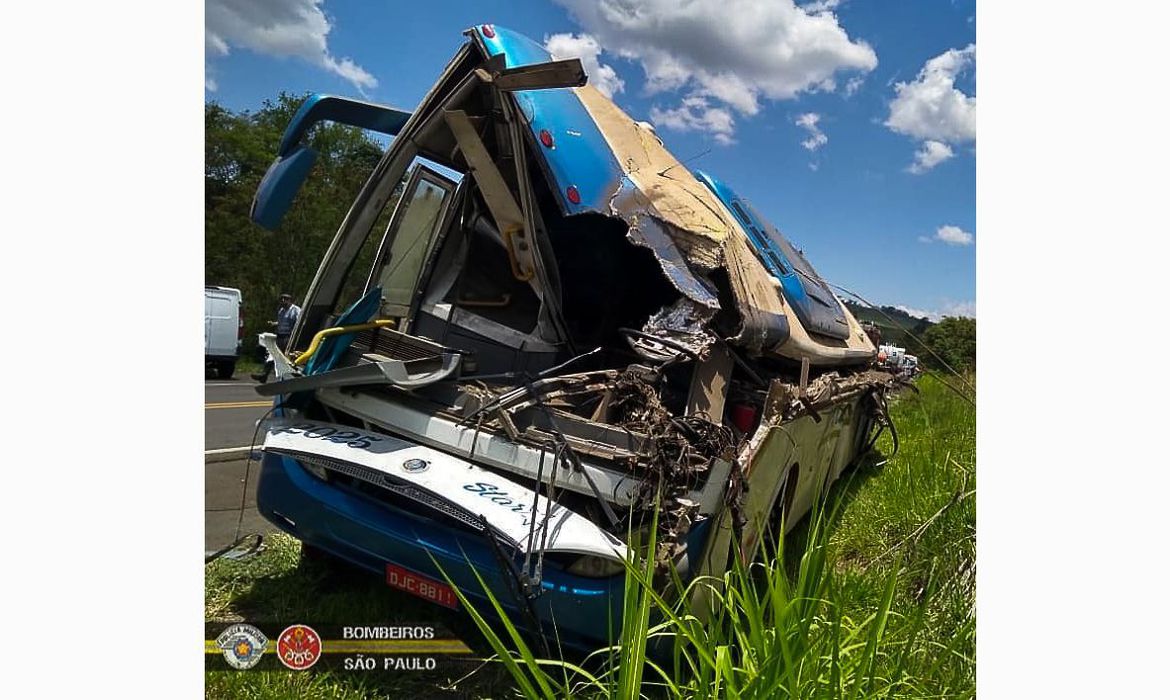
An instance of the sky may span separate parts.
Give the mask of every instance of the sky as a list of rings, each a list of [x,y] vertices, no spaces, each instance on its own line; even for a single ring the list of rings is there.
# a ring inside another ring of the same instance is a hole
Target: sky
[[[281,91],[341,94],[408,109],[416,106],[463,41],[462,31],[475,24],[497,23],[544,43],[557,58],[580,57],[591,82],[635,119],[651,122],[674,156],[723,180],[748,199],[803,251],[824,278],[878,304],[897,306],[922,317],[975,316],[975,159],[976,45],[974,0],[903,0],[879,3],[848,0],[582,0],[375,2],[362,0],[206,0],[205,98],[235,110],[254,110]]]

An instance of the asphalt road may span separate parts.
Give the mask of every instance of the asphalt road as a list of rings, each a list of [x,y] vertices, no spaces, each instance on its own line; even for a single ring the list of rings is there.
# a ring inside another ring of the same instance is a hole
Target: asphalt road
[[[252,442],[257,420],[262,419],[272,402],[254,392],[255,381],[239,373],[233,380],[210,379],[205,381],[205,550],[209,552],[218,550],[234,541],[237,535],[272,532],[274,528],[258,515],[255,504],[256,481],[259,470],[259,461],[248,462],[248,449]]]
[[[233,380],[205,380],[205,450],[250,446],[252,440],[256,421],[262,417],[271,403],[271,399],[259,396],[254,389],[257,383],[244,375],[243,380],[238,373]]]

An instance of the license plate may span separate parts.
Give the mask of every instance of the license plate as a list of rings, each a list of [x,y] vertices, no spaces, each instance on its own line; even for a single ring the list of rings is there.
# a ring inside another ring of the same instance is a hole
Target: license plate
[[[387,563],[386,568],[386,583],[390,586],[404,591],[418,597],[452,609],[458,609],[459,605],[457,597],[450,586],[397,565]]]

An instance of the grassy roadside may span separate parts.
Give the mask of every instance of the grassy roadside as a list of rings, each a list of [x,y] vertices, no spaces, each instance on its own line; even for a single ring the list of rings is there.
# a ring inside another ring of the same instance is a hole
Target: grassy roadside
[[[258,373],[263,370],[263,363],[258,362],[250,357],[241,356],[237,359],[236,368],[236,375]]]
[[[838,600],[846,614],[860,615],[875,608],[882,594],[882,585],[893,576],[894,584],[891,609],[902,621],[920,613],[923,617],[922,627],[913,643],[914,665],[927,695],[950,697],[975,695],[975,583],[976,525],[975,409],[931,376],[924,376],[916,383],[921,392],[901,394],[892,412],[899,438],[899,451],[885,463],[864,467],[838,483],[830,493],[829,503],[840,510],[831,524],[827,550],[841,594]],[[892,453],[892,439],[884,437],[878,445],[884,454]]]
[[[975,692],[975,410],[928,375],[919,381],[920,394],[904,393],[892,405],[900,451],[888,459],[870,459],[841,479],[828,494],[825,518],[806,522],[789,535],[780,556],[749,571],[732,572],[726,586],[736,602],[716,622],[700,626],[685,618],[662,629],[680,638],[679,669],[667,673],[675,684],[652,692],[669,697],[866,697],[880,694],[910,697],[972,697]],[[490,652],[466,617],[446,613],[387,588],[374,576],[301,560],[298,542],[277,536],[262,555],[248,562],[217,561],[206,568],[206,619],[311,619],[405,621],[436,619],[485,655]],[[214,671],[206,674],[208,698],[334,697],[338,698],[433,697],[454,692],[476,698],[514,695],[514,681],[501,665],[491,665],[452,688],[453,678],[423,680],[406,674],[370,681],[356,674]],[[640,666],[636,648],[630,644],[615,660],[611,676],[596,686],[565,683],[583,698],[605,695],[629,680],[619,669]],[[890,456],[894,446],[888,434],[878,444],[879,453]],[[551,688],[563,687],[561,671],[550,668]],[[647,671],[645,683],[659,680]]]
[[[888,679],[901,678],[903,694],[921,697],[973,697],[975,693],[975,567],[976,531],[975,408],[930,376],[922,376],[916,384],[920,393],[904,392],[891,408],[899,443],[896,455],[889,434],[878,442],[879,453],[893,457],[872,459],[837,482],[828,494],[825,555],[831,571],[829,585],[834,612],[857,622],[883,608],[883,596],[889,596],[890,619],[886,623],[883,647],[876,650],[878,672],[888,672]],[[807,522],[790,535],[786,554],[787,571],[792,575],[809,538]]]
[[[248,377],[248,375],[261,372],[264,368],[263,364],[254,360],[253,358],[241,355],[237,358],[233,375],[233,379],[242,379]],[[211,380],[222,379],[219,375],[217,370],[208,365],[205,369],[205,379]]]

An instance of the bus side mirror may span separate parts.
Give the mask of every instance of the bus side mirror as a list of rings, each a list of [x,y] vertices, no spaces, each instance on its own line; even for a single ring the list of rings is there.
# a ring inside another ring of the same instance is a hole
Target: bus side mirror
[[[253,199],[250,215],[252,221],[269,230],[275,229],[291,206],[293,199],[306,179],[318,153],[301,143],[312,127],[324,120],[395,136],[412,116],[409,112],[371,103],[328,95],[314,94],[307,98],[290,121],[283,135],[276,159],[265,174]]]
[[[251,206],[250,217],[253,222],[269,230],[274,230],[279,224],[290,207],[294,198],[306,179],[317,157],[317,152],[306,146],[297,146],[286,156],[278,156],[265,174],[258,187]]]

